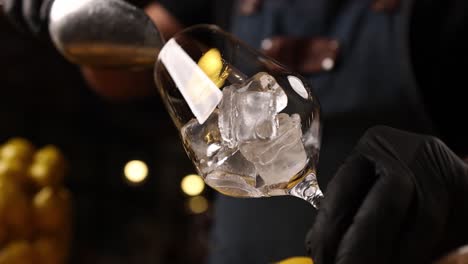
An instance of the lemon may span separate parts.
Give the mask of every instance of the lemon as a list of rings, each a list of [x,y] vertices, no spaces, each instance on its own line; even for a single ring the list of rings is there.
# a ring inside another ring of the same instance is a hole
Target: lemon
[[[66,189],[54,189],[50,187],[45,187],[38,193],[37,193],[33,199],[33,209],[34,219],[36,223],[36,227],[43,233],[56,234],[64,230],[68,229],[68,225],[70,224],[70,216],[71,204],[70,195]]]
[[[66,166],[66,162],[64,157],[60,150],[54,146],[49,145],[41,149],[36,152],[33,158],[33,163],[29,169],[29,175],[35,183],[41,187],[48,186],[57,186],[61,184],[63,180],[65,174]]]
[[[9,231],[9,236],[16,238],[26,239],[30,237],[32,233],[32,227],[30,220],[31,205],[27,196],[21,188],[12,181],[5,178],[0,178],[0,218]]]
[[[2,178],[6,178],[17,181],[18,183],[23,184],[21,183],[26,183],[28,179],[27,176],[27,166],[18,160],[14,159],[9,159],[7,160],[0,160],[0,177]]]
[[[65,166],[65,159],[62,153],[57,147],[50,145],[48,145],[38,150],[34,155],[34,163],[39,163],[56,166]]]
[[[40,187],[51,186],[57,186],[62,184],[65,172],[65,168],[60,165],[55,165],[44,163],[34,163],[29,169],[29,175],[34,182]]]
[[[199,60],[198,65],[203,72],[213,81],[217,87],[222,87],[225,81],[229,74],[227,68],[222,69],[224,66],[221,54],[218,49],[212,48],[205,53]]]
[[[311,258],[307,257],[293,257],[279,262],[276,264],[313,264],[313,262]]]
[[[0,249],[6,241],[8,237],[7,227],[5,223],[4,224],[4,220],[0,218]]]
[[[58,239],[49,237],[42,237],[37,240],[33,243],[33,247],[38,258],[38,263],[51,264],[58,264],[65,263],[65,259],[67,254],[67,249],[65,244]]]
[[[27,264],[34,263],[35,258],[33,249],[30,244],[26,241],[16,241],[11,243],[0,251],[0,264]]]
[[[0,158],[4,160],[17,160],[23,162],[28,162],[31,158],[34,152],[34,146],[30,142],[25,139],[21,138],[12,138],[4,144],[4,146],[0,148]]]

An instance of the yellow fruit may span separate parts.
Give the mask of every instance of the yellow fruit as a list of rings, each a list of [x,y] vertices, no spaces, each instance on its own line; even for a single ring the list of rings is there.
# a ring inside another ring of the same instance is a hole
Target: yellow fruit
[[[31,237],[33,230],[31,220],[31,206],[28,197],[21,188],[12,181],[4,178],[0,179],[0,218],[7,229],[9,237],[21,239],[27,239]]]
[[[66,258],[68,253],[67,243],[64,243],[58,239],[49,237],[43,237],[36,240],[33,244],[34,252],[36,253],[38,260],[37,262],[41,264],[60,264],[65,263]]]
[[[221,54],[218,49],[212,48],[205,53],[200,59],[198,65],[203,72],[214,82],[217,87],[221,87],[224,83],[229,74],[227,74],[227,68],[223,72],[224,65]]]
[[[200,58],[200,59],[198,63],[199,67],[209,76],[215,76],[219,75],[223,66],[222,59],[221,55],[218,49],[214,48],[213,48],[209,50]]]
[[[60,150],[56,147],[51,145],[48,145],[38,150],[34,155],[34,163],[40,163],[49,165],[54,166],[60,166],[65,167],[65,159],[63,155]]]
[[[35,257],[34,252],[30,244],[26,241],[17,241],[11,243],[4,248],[0,252],[0,264],[31,264],[35,263]]]
[[[311,258],[307,257],[293,257],[279,262],[276,264],[313,264],[313,262]]]
[[[28,179],[27,175],[27,168],[25,164],[18,160],[11,159],[9,160],[0,160],[0,177],[4,177],[13,180],[17,181],[21,184],[22,184],[26,183]]]
[[[65,173],[65,169],[66,165],[65,159],[59,149],[53,146],[46,146],[36,152],[33,159],[33,163],[29,169],[29,175],[34,182],[41,187],[50,186],[57,186],[62,184]]]
[[[0,158],[4,160],[18,160],[22,162],[29,162],[34,152],[34,146],[28,141],[22,138],[13,138],[6,142],[4,146],[0,148]]]
[[[0,219],[0,247],[1,249],[3,245],[6,241],[8,236],[7,227],[3,220],[4,219]]]
[[[29,175],[34,183],[41,187],[50,186],[57,186],[62,184],[64,177],[65,171],[64,167],[60,166],[55,166],[50,164],[42,163],[34,163],[29,169]]]
[[[66,189],[54,189],[51,187],[45,187],[38,193],[36,195],[33,200],[33,212],[34,220],[39,231],[48,234],[56,234],[65,230],[69,229],[70,222],[71,200],[70,195]]]

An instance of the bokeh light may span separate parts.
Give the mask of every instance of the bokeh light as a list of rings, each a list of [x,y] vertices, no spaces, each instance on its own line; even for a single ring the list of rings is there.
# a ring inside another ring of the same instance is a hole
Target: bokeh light
[[[148,174],[148,167],[145,162],[138,160],[132,160],[127,163],[124,168],[124,174],[127,180],[133,183],[140,183],[144,181],[147,178]]]
[[[208,209],[209,205],[208,201],[205,197],[201,196],[194,196],[196,197],[191,197],[188,201],[188,209],[189,209],[191,213],[198,214],[200,214],[206,212]]]
[[[196,196],[202,193],[205,188],[205,184],[203,180],[199,175],[191,174],[184,177],[181,182],[181,188],[184,193],[190,196]]]

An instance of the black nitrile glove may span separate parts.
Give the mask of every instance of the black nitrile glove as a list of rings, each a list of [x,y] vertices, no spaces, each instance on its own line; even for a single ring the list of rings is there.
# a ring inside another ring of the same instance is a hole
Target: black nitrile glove
[[[329,185],[314,225],[307,238],[307,247],[316,264],[383,264],[387,263],[402,264],[430,263],[451,250],[468,243],[468,166],[440,141],[433,137],[409,133],[386,127],[376,127],[371,129],[362,137],[353,153],[339,170]]]
[[[49,13],[53,0],[3,0],[3,8],[7,18],[20,30],[23,32],[36,37],[44,39],[48,39],[48,21]]]

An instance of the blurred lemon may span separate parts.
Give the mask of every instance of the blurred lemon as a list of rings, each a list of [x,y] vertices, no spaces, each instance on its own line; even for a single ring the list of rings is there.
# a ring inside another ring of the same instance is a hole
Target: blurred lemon
[[[22,163],[21,161],[13,159],[10,159],[6,160],[0,160],[0,177],[3,178],[9,178],[9,179],[17,181],[21,184],[22,184],[26,183],[28,179],[27,175],[27,165]]]
[[[25,139],[21,138],[12,138],[3,145],[0,149],[0,158],[4,160],[17,160],[23,162],[29,162],[34,152],[34,146],[30,142]]]
[[[32,180],[38,185],[42,187],[47,186],[57,186],[62,184],[65,173],[65,169],[66,165],[65,159],[63,155],[58,148],[50,145],[40,149],[36,152],[33,158],[33,163],[29,169],[29,174]]]
[[[51,186],[57,186],[62,184],[63,182],[65,172],[65,168],[59,165],[55,165],[44,163],[34,163],[29,169],[29,175],[33,181],[40,187]]]
[[[46,237],[42,237],[37,240],[33,243],[33,247],[38,259],[37,263],[44,264],[58,264],[65,263],[66,258],[67,254],[67,249],[65,245],[59,240],[54,238]]]
[[[30,264],[34,263],[43,264],[56,264],[65,263],[72,232],[71,227],[71,200],[69,192],[61,186],[64,177],[66,164],[65,159],[59,149],[53,146],[47,146],[36,152],[34,146],[25,139],[15,138],[5,143],[0,149],[0,264]],[[36,193],[37,187],[41,187],[40,191]],[[32,180],[36,183],[34,187],[31,184]],[[35,241],[31,244],[27,241]]]
[[[32,226],[30,220],[31,206],[28,197],[21,188],[12,181],[1,177],[0,182],[0,218],[9,232],[9,236],[13,238],[28,239],[32,234]]]
[[[0,252],[0,264],[31,264],[35,262],[34,252],[30,244],[26,241],[17,241],[11,243],[4,248]]]
[[[33,161],[35,163],[39,163],[56,166],[60,166],[65,167],[65,159],[62,153],[57,147],[50,145],[49,145],[40,149],[34,154]]]
[[[45,233],[56,233],[61,232],[69,228],[70,222],[70,206],[71,201],[69,192],[64,189],[54,189],[51,187],[46,187],[36,194],[33,200],[33,212],[34,220],[36,223],[36,227],[41,231]]]
[[[313,262],[311,258],[307,257],[293,257],[279,262],[276,264],[313,264]]]
[[[212,48],[205,53],[199,60],[198,65],[207,76],[214,82],[217,87],[221,87],[224,83],[229,74],[227,68],[223,69],[224,66],[221,54],[218,49]]]
[[[8,236],[6,224],[4,223],[3,219],[0,219],[0,248],[2,248],[4,243],[6,242]]]

